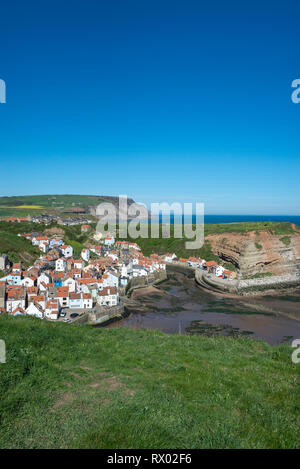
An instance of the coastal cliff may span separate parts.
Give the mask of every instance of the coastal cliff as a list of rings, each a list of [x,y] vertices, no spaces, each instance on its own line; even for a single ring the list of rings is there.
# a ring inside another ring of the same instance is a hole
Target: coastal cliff
[[[300,276],[300,228],[294,225],[290,225],[290,231],[286,234],[281,234],[275,233],[270,230],[252,231],[245,233],[231,233],[210,234],[205,238],[210,244],[212,252],[223,260],[235,264],[240,278],[250,277],[256,274],[264,274],[269,273],[275,275],[280,275],[298,272]]]

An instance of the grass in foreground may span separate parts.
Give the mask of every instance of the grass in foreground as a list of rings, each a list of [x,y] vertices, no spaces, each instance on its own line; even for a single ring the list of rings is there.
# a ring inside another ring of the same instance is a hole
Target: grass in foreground
[[[72,326],[68,324],[55,324],[31,318],[13,318],[3,315],[0,319],[0,337],[7,342],[7,364],[0,364],[0,416],[1,420],[0,447],[7,448],[283,448],[300,446],[300,403],[299,380],[300,365],[291,363],[291,348],[285,345],[273,348],[264,343],[248,339],[215,338],[169,335],[153,331],[136,331],[125,329],[93,329],[88,326]]]

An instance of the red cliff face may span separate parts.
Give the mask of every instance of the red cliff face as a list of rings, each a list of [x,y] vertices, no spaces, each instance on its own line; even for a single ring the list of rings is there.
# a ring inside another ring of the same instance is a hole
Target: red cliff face
[[[300,231],[285,235],[276,235],[266,231],[252,231],[244,234],[238,233],[228,233],[207,235],[206,240],[210,243],[213,253],[222,259],[237,265],[239,276],[244,277],[252,276],[257,273],[264,273],[268,272],[278,275],[298,271],[300,275]]]

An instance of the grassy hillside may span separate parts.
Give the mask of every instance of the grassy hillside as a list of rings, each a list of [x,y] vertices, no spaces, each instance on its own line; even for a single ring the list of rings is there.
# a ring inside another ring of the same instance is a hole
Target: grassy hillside
[[[213,234],[228,233],[246,233],[252,231],[267,231],[271,234],[279,235],[292,234],[296,232],[300,233],[300,227],[296,226],[295,225],[295,229],[292,224],[288,222],[243,222],[239,223],[233,223],[213,224],[209,224],[205,225],[205,235]]]
[[[82,206],[95,205],[99,203],[105,199],[101,196],[75,195],[64,194],[66,195],[43,195],[21,196],[4,197],[0,197],[0,206],[3,207],[35,206],[50,207],[56,207],[64,205],[66,207],[72,207],[74,203],[76,207],[77,206]]]
[[[12,223],[0,221],[0,254],[7,254],[10,261],[13,262],[22,262],[23,267],[27,267],[32,264],[39,257],[41,253],[39,249],[32,245],[30,241],[19,237],[16,235],[21,232],[33,232],[31,231],[41,232],[45,230],[45,225],[30,223]]]
[[[21,260],[23,266],[28,266],[32,264],[37,257],[39,257],[40,253],[39,249],[31,245],[31,243],[24,239],[19,237],[15,234],[5,231],[0,231],[0,254],[7,254],[10,261],[13,262],[20,262]]]
[[[28,215],[36,215],[42,213],[56,213],[63,214],[63,210],[70,209],[85,209],[87,214],[89,206],[97,205],[102,202],[107,201],[115,201],[116,197],[104,196],[80,195],[74,195],[66,194],[64,195],[42,195],[22,196],[0,197],[0,217],[10,217],[15,216],[20,217],[24,217]]]
[[[44,224],[30,223],[32,222],[13,223],[4,221],[0,221],[0,231],[4,231],[13,234],[23,233],[38,232],[42,232],[47,228],[55,226],[59,226],[54,224],[46,227]]]
[[[16,262],[24,259],[24,253],[26,258],[31,259],[36,259],[40,254],[39,249],[32,246],[30,241],[26,240],[17,236],[18,233],[22,232],[26,233],[51,231],[52,228],[58,228],[60,232],[64,232],[63,238],[66,243],[73,246],[75,256],[80,256],[81,251],[84,247],[84,243],[88,240],[88,235],[85,233],[81,233],[81,225],[68,226],[58,225],[54,223],[46,227],[45,225],[33,223],[11,223],[2,221],[0,224],[0,254],[4,253],[8,254],[10,260]],[[96,225],[92,224],[93,228]]]
[[[200,257],[209,260],[219,261],[219,258],[212,253],[210,244],[208,240],[206,240],[202,248],[193,250],[187,250],[185,247],[185,243],[189,239],[181,238],[174,238],[174,226],[170,226],[170,232],[171,234],[170,238],[163,238],[153,239],[149,237],[148,239],[142,238],[135,239],[127,238],[133,242],[137,242],[146,256],[154,252],[160,254],[168,252],[175,252],[177,256],[185,258],[192,256]],[[208,224],[204,226],[204,237],[212,234],[239,233],[246,233],[250,231],[263,231],[268,230],[270,234],[285,235],[292,234],[296,232],[300,233],[300,228],[297,226],[295,230],[291,224],[292,223],[262,222],[251,222],[247,223],[238,223]],[[235,268],[231,264],[227,263],[227,268]]]
[[[300,391],[299,380],[300,366],[291,363],[291,348],[287,346],[272,348],[266,344],[249,339],[211,338],[192,336],[167,335],[154,331],[136,331],[125,329],[100,329],[64,324],[56,324],[29,318],[13,318],[3,315],[0,319],[0,337],[6,341],[7,364],[0,364],[0,448],[275,448],[299,448],[300,434]]]

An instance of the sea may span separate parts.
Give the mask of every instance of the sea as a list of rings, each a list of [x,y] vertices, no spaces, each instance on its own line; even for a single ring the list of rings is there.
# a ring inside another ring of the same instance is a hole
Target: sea
[[[231,223],[254,222],[288,222],[293,223],[300,226],[300,215],[204,215],[204,224],[216,224]],[[196,215],[189,215],[185,217],[185,223],[196,223]],[[182,222],[182,217],[179,215],[175,215],[172,217],[171,215],[171,223],[178,223]],[[163,217],[161,220],[163,221]]]

